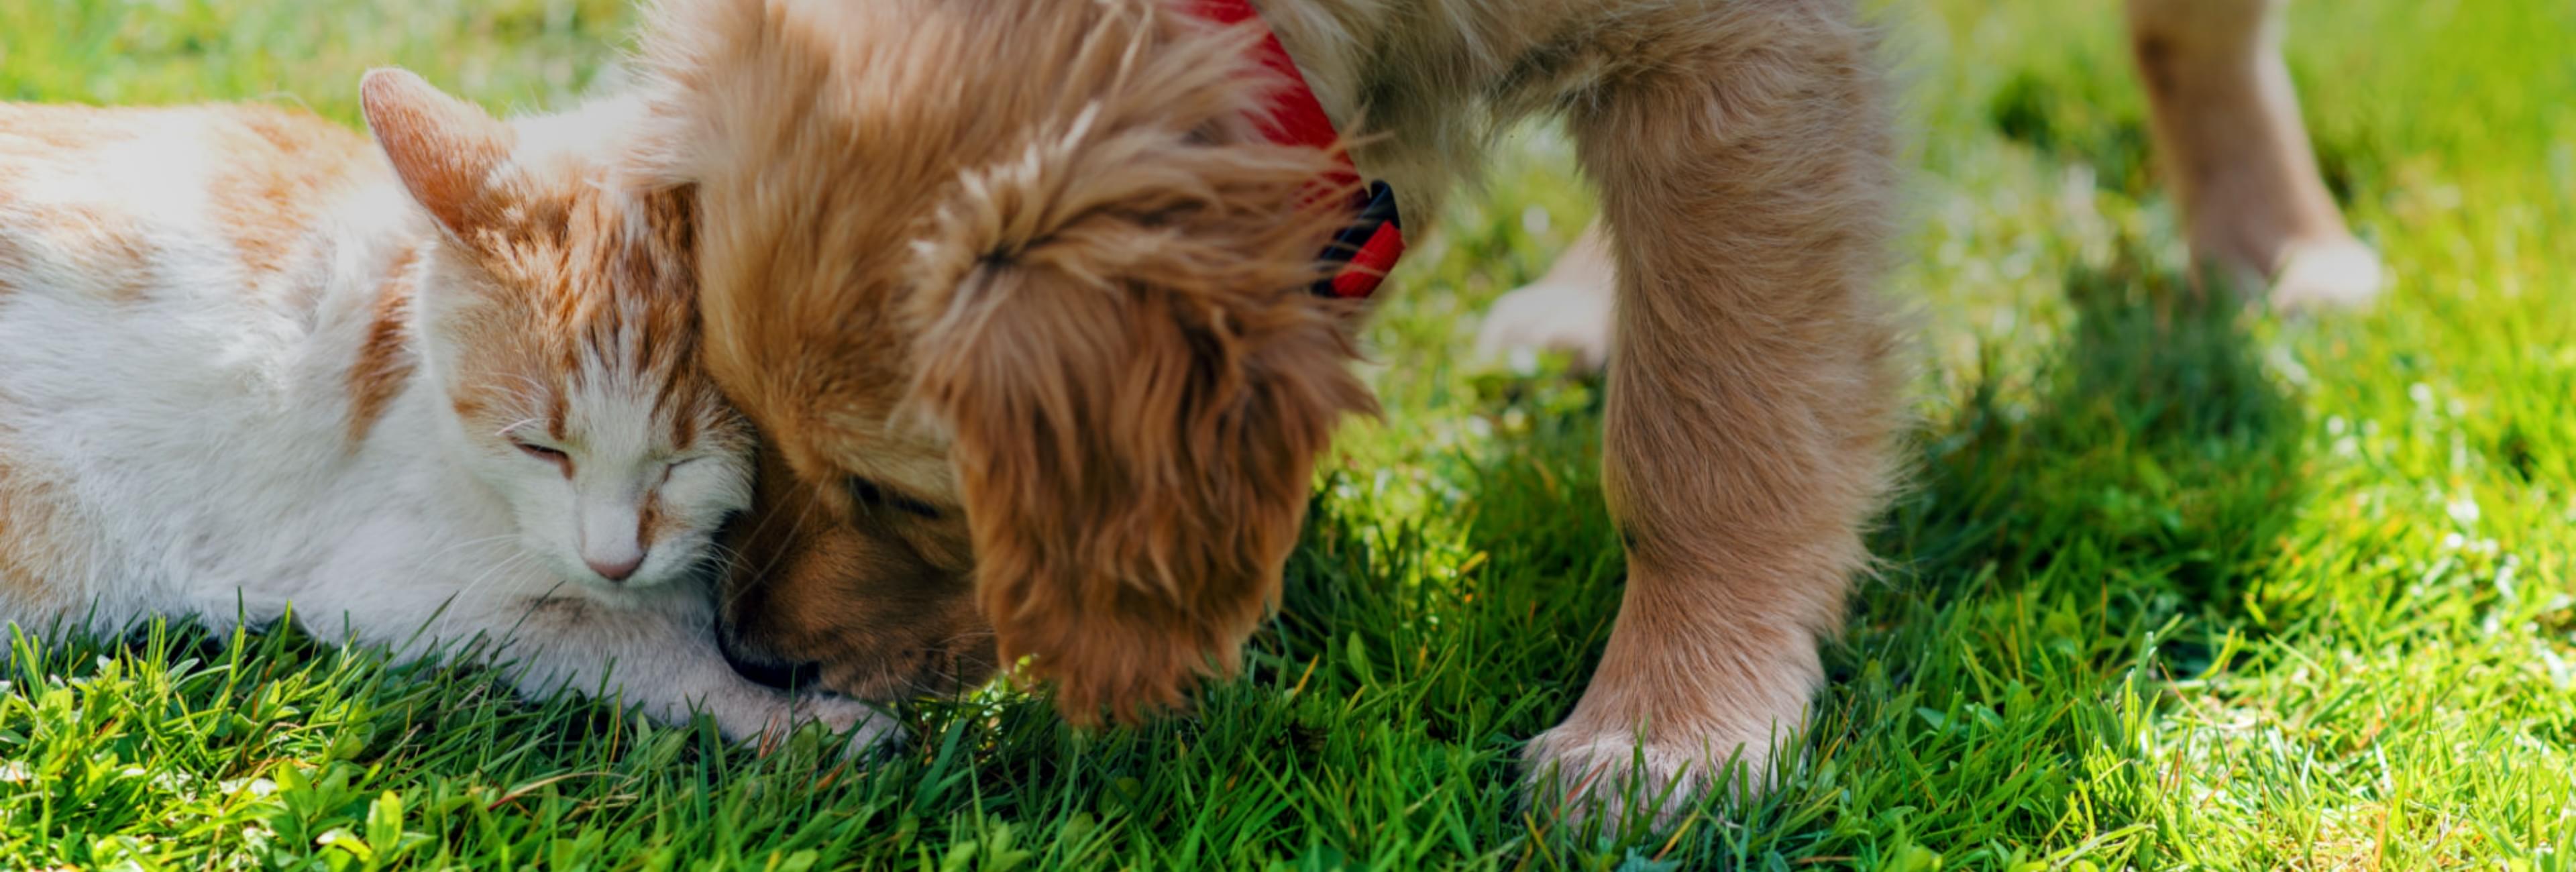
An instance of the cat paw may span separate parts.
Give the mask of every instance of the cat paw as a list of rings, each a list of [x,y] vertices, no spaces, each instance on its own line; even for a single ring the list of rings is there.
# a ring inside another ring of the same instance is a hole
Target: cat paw
[[[2267,295],[2272,306],[2285,311],[2359,308],[2372,302],[2382,289],[2382,269],[2376,253],[2350,236],[2294,243],[2284,249]]]
[[[900,721],[890,713],[856,699],[826,694],[817,694],[804,697],[772,714],[756,741],[766,748],[805,727],[819,727],[836,736],[847,736],[847,750],[855,754],[898,745],[904,735]]]
[[[1573,826],[1597,819],[1604,833],[1619,832],[1642,816],[1649,816],[1651,830],[1669,831],[1696,807],[1703,796],[1723,785],[1751,785],[1757,792],[1768,778],[1776,742],[1794,741],[1796,732],[1791,730],[1711,728],[1679,731],[1674,735],[1639,742],[1638,732],[1631,727],[1588,723],[1578,717],[1538,735],[1524,750],[1525,787],[1533,807]]]
[[[1576,281],[1548,280],[1511,291],[1494,302],[1483,319],[1476,345],[1477,356],[1487,361],[1507,361],[1516,368],[1525,368],[1524,359],[1546,351],[1565,352],[1578,372],[1598,372],[1610,359],[1613,290],[1584,281],[1591,276],[1578,276]],[[1606,283],[1610,278],[1604,274],[1597,279]]]

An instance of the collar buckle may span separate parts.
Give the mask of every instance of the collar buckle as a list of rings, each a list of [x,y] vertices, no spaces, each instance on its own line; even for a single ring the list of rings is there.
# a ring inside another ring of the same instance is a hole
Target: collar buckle
[[[1316,283],[1313,289],[1318,295],[1341,299],[1364,299],[1376,290],[1405,249],[1400,216],[1392,189],[1386,182],[1373,180],[1353,197],[1358,210],[1351,223],[1338,232],[1322,254],[1322,262],[1332,269],[1330,275]]]

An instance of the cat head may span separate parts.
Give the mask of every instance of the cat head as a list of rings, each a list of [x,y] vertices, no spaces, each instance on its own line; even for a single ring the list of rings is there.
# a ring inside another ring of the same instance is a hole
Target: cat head
[[[440,232],[417,256],[411,315],[422,369],[454,414],[442,438],[464,470],[499,494],[512,512],[525,547],[550,570],[570,581],[607,589],[650,587],[688,576],[707,564],[718,528],[750,502],[752,435],[701,369],[694,297],[693,226],[687,191],[623,185],[607,151],[630,107],[607,101],[561,116],[504,123],[400,70],[376,70],[360,86],[365,117],[397,177]]]

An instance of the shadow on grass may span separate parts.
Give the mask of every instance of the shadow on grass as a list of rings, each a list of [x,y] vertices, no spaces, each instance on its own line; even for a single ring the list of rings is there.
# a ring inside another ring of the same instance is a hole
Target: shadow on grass
[[[1813,711],[1807,768],[1768,807],[1828,804],[1879,827],[1856,844],[1820,845],[1837,853],[1902,852],[1909,844],[1941,845],[1958,864],[2016,865],[2078,805],[2102,815],[2095,860],[2114,866],[2159,836],[2131,813],[2167,788],[2143,745],[2171,680],[2203,673],[2225,655],[2227,636],[2263,632],[2248,599],[2306,498],[2303,413],[2270,372],[2243,305],[2190,292],[2180,276],[2145,269],[2130,251],[2102,269],[2076,269],[2064,284],[2076,316],[2049,362],[2024,374],[1982,371],[1962,397],[1935,412],[1918,441],[1917,482],[1898,502],[1872,544],[1889,565],[1885,579],[1860,588],[1845,643],[1827,651],[1828,686]],[[1975,793],[1927,793],[1921,786],[1928,771],[1950,784],[1981,785]]]
[[[2028,844],[2062,814],[2093,756],[2124,734],[2109,710],[2069,709],[2068,700],[2100,699],[2139,666],[2139,637],[2191,617],[2202,630],[2240,622],[2237,603],[2267,546],[2301,498],[2298,410],[2274,387],[2232,307],[2191,303],[2172,278],[2123,265],[2068,280],[2079,316],[2062,356],[2024,383],[1994,373],[1921,436],[1920,476],[1873,543],[1892,565],[1889,582],[1864,585],[1847,643],[1834,646],[1802,762],[1762,801],[1709,813],[1672,840],[1556,829],[1518,799],[1518,748],[1572,707],[1608,635],[1625,569],[1599,494],[1600,383],[1554,376],[1479,383],[1480,434],[1418,461],[1424,487],[1389,487],[1367,469],[1329,480],[1288,568],[1282,606],[1245,653],[1246,678],[1207,689],[1193,717],[1088,734],[1063,726],[1043,698],[996,693],[908,708],[917,741],[894,752],[842,759],[818,736],[753,750],[717,741],[708,730],[642,726],[578,695],[520,704],[488,672],[394,665],[286,630],[224,644],[196,629],[121,642],[67,642],[17,660],[23,705],[65,708],[23,756],[47,769],[53,808],[100,808],[156,800],[134,782],[96,774],[176,761],[206,778],[280,778],[281,810],[240,813],[302,847],[334,829],[364,830],[383,789],[403,788],[412,829],[446,845],[517,839],[597,839],[596,852],[715,840],[744,854],[807,851],[875,868],[969,845],[1051,866],[1151,853],[1205,868],[1237,868],[1285,857],[1290,868],[1421,861],[1509,865],[1535,851],[1582,868],[1617,862],[1629,848],[1677,859],[1762,867],[1825,856],[1884,866],[1916,845]],[[1916,776],[1930,760],[1994,788],[1974,797],[1926,797]],[[2205,666],[2210,648],[2187,634],[2162,640],[2147,663],[2176,673]],[[147,673],[106,674],[97,657],[121,653]],[[165,723],[168,733],[111,735],[119,723]]]
[[[1426,507],[1395,503],[1361,472],[1328,482],[1289,565],[1282,607],[1245,651],[1245,678],[1205,688],[1191,716],[1101,732],[1067,728],[1044,697],[997,692],[906,707],[915,740],[894,751],[842,757],[819,735],[750,748],[718,740],[703,723],[681,729],[642,724],[576,692],[525,704],[489,671],[429,664],[385,665],[381,654],[286,628],[230,637],[179,625],[112,639],[70,634],[16,659],[22,705],[66,707],[45,722],[64,725],[22,750],[60,790],[46,804],[104,810],[177,800],[100,774],[161,765],[205,780],[276,780],[278,806],[234,813],[274,833],[280,857],[307,852],[332,830],[367,831],[383,791],[399,789],[412,817],[403,825],[439,845],[586,840],[580,852],[612,854],[659,845],[719,844],[744,856],[809,850],[851,868],[914,866],[921,851],[1021,856],[1040,868],[1160,855],[1181,868],[1258,868],[1288,857],[1288,868],[1405,865],[1429,852],[1452,863],[1497,864],[1479,853],[1523,847],[1514,751],[1567,706],[1608,629],[1619,559],[1597,492],[1597,390],[1572,381],[1499,405],[1496,425],[1520,430],[1501,447],[1428,456],[1431,478],[1456,484]],[[100,741],[95,735],[126,723],[170,724],[158,734]]]
[[[1194,718],[1087,737],[1068,735],[1043,707],[1024,700],[930,724],[907,777],[972,784],[984,815],[1030,818],[1078,808],[1160,839],[1206,839],[1215,853],[1351,858],[1447,831],[1462,855],[1513,844],[1583,867],[1633,847],[1669,857],[1752,867],[1842,855],[1872,866],[1899,862],[1914,845],[2032,844],[2062,815],[2100,752],[2127,734],[2115,705],[2070,709],[2071,701],[2111,698],[2137,673],[2188,673],[2208,666],[2217,633],[2243,622],[2242,595],[2303,497],[2300,411],[2274,382],[2237,304],[2205,302],[2134,255],[2066,280],[2076,317],[2060,354],[2035,372],[1993,373],[1917,436],[1918,474],[1872,542],[1891,570],[1857,595],[1850,640],[1827,652],[1830,679],[1803,752],[1776,792],[1746,807],[1713,806],[1678,838],[1556,830],[1517,797],[1519,748],[1573,707],[1611,630],[1625,569],[1599,490],[1602,383],[1552,374],[1477,382],[1475,436],[1409,470],[1358,469],[1327,481],[1288,569],[1280,609],[1245,653],[1247,679],[1210,690]],[[1978,796],[1926,798],[1915,775],[1929,765],[1961,767],[1994,789]],[[2031,652],[2022,668],[1978,661],[1982,652]]]
[[[2100,700],[2132,680],[2195,673],[2212,665],[2224,633],[2249,631],[2246,594],[2305,498],[2301,410],[2268,370],[2243,305],[2191,292],[2181,276],[2150,270],[2134,252],[2066,277],[2065,292],[2076,313],[2058,354],[2034,372],[1987,372],[1916,436],[1916,477],[1872,538],[1889,571],[1857,592],[1850,639],[1827,652],[1829,680],[1804,751],[1777,792],[1749,806],[1705,809],[1742,825],[1696,827],[1668,846],[1683,856],[1752,864],[1825,855],[1897,863],[1912,844],[2027,844],[2062,814],[2093,749],[2110,747],[2123,728],[2109,711],[2071,711],[2066,700]],[[1463,458],[1464,548],[1479,558],[1448,586],[1427,578],[1396,592],[1368,582],[1380,572],[1295,571],[1275,642],[1306,657],[1347,642],[1377,651],[1423,647],[1472,666],[1438,673],[1405,717],[1424,724],[1428,735],[1490,752],[1485,775],[1508,784],[1510,753],[1573,706],[1616,616],[1624,567],[1598,491],[1600,384],[1550,376],[1482,385],[1492,437]],[[1934,761],[1988,771],[1996,792],[1947,809],[1914,791],[1911,773]],[[1335,537],[1353,533],[1319,517],[1317,546],[1301,552],[1301,564],[1338,553]],[[1380,530],[1379,558],[1401,562],[1424,542]],[[1836,820],[1893,810],[1942,811],[1854,830]],[[2064,766],[2042,775],[2031,764],[2052,755]],[[1983,651],[2017,663],[1979,663]]]
[[[2143,268],[2135,252],[2125,252],[2106,269],[2079,268],[2066,277],[2066,294],[2077,315],[2055,358],[2020,385],[2008,373],[1982,372],[1967,396],[1933,420],[1921,438],[1917,485],[1901,499],[1876,542],[1878,552],[1930,589],[1957,596],[1988,574],[2010,586],[2025,579],[2057,584],[2070,572],[2139,583],[2105,593],[2115,609],[2123,603],[2163,613],[2193,603],[2217,616],[2236,614],[2254,573],[2304,500],[2302,411],[2267,371],[2260,346],[2248,332],[2243,305],[2188,289],[2181,276]],[[2138,600],[2152,595],[2181,601],[2154,607]]]

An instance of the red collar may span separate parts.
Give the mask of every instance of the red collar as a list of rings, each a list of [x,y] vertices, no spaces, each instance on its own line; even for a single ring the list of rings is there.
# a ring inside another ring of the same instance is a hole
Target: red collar
[[[1354,220],[1338,233],[1321,257],[1334,271],[1313,287],[1317,294],[1346,300],[1369,297],[1403,253],[1404,242],[1394,196],[1386,182],[1371,180],[1364,188],[1339,135],[1316,96],[1276,36],[1265,25],[1249,0],[1188,0],[1197,15],[1223,26],[1243,24],[1261,29],[1261,38],[1253,49],[1264,65],[1284,76],[1291,85],[1278,95],[1276,110],[1262,125],[1273,142],[1331,150],[1341,167],[1323,180],[1332,187],[1354,189]]]

